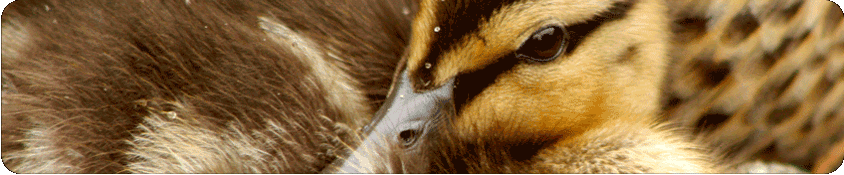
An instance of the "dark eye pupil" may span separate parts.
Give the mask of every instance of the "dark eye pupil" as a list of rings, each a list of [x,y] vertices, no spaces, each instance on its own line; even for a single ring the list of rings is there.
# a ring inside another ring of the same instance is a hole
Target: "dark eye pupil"
[[[537,31],[518,49],[516,53],[518,57],[527,58],[536,61],[550,61],[557,57],[563,50],[567,34],[563,28],[556,26],[548,26]]]
[[[402,131],[399,135],[399,139],[402,141],[402,145],[404,146],[408,146],[414,142],[415,141],[418,134],[418,131],[410,130],[404,130],[406,131]]]

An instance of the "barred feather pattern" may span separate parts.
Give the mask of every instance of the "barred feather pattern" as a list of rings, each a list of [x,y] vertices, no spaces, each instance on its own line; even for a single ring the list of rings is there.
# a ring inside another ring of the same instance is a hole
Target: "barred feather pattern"
[[[668,82],[665,86],[665,107],[668,118],[677,120],[687,126],[697,126],[716,146],[728,149],[729,156],[741,159],[752,158],[783,161],[817,173],[826,173],[837,168],[842,163],[832,163],[832,167],[816,167],[818,163],[832,152],[834,143],[844,140],[844,81],[844,24],[841,6],[826,0],[745,0],[729,1],[723,0],[701,1],[673,1],[676,33],[672,64],[669,68]]]

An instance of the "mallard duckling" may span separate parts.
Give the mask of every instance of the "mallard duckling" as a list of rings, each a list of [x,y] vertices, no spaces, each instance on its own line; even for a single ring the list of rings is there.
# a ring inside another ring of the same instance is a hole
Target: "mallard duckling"
[[[810,137],[778,137],[795,129],[784,124],[751,143],[740,155],[757,153],[776,138],[778,150],[788,150],[785,160],[802,161],[830,146],[801,146],[830,141],[816,137],[837,131],[841,103],[840,47],[843,25],[834,5],[819,1],[743,1],[738,3],[715,1],[603,1],[593,2],[529,1],[475,2],[430,1],[417,18],[414,41],[396,75],[392,99],[381,111],[377,121],[365,129],[371,135],[346,162],[338,162],[340,170],[379,172],[672,172],[719,172],[707,150],[656,119],[652,85],[662,80],[665,49],[674,51],[669,77],[673,109],[667,112],[687,125],[716,123],[712,118],[774,112],[774,123],[793,111],[809,111],[818,103],[815,113],[797,112],[793,123],[812,121]],[[210,2],[188,0],[183,2],[94,2],[17,1],[3,14],[3,162],[15,172],[72,173],[145,172],[185,173],[316,172],[334,157],[332,153],[355,141],[346,134],[368,120],[369,108],[381,103],[397,58],[406,43],[407,17],[415,8],[404,2],[389,3],[324,1]],[[519,52],[531,38],[552,37],[554,33],[567,33],[562,53],[547,60]],[[693,27],[707,27],[706,37],[676,37],[667,47],[662,3],[670,4],[669,13]],[[748,129],[722,134],[741,123],[742,117],[732,117],[713,134],[727,141],[747,140],[752,133]],[[747,88],[736,82],[751,80],[760,73],[756,62],[768,69],[756,95],[746,96],[718,92],[744,92]],[[697,72],[686,67],[704,68],[702,83],[690,83],[712,89],[682,86]],[[799,84],[812,79],[820,90],[799,86],[770,90],[768,84]],[[746,103],[755,96],[764,96],[773,91],[778,102]],[[724,55],[751,58],[723,61]],[[664,154],[681,155],[678,159],[665,159]],[[799,96],[807,88],[815,95]],[[543,4],[557,5],[552,8],[534,8]],[[798,70],[791,63],[797,60],[801,63]],[[795,110],[795,100],[805,103]],[[313,132],[290,132],[302,128]]]
[[[409,29],[410,13],[416,6],[404,1],[205,1],[197,0],[175,1],[77,1],[30,0],[12,2],[2,15],[3,33],[2,68],[3,80],[3,161],[9,170],[21,173],[315,173],[334,160],[334,153],[345,147],[355,129],[366,123],[387,92],[390,75],[404,47]]]
[[[575,0],[516,0],[494,1],[464,0],[422,0],[413,23],[412,38],[398,69],[387,101],[367,128],[366,139],[342,161],[336,162],[328,172],[420,173],[424,172],[493,173],[714,173],[723,171],[717,158],[704,146],[691,140],[691,136],[658,121],[660,89],[668,59],[670,33],[665,2],[660,0],[607,0],[597,1]]]

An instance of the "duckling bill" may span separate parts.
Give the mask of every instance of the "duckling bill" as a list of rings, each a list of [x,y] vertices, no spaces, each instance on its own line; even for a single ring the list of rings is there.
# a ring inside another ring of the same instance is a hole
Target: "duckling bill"
[[[377,111],[375,120],[363,130],[366,136],[363,141],[349,158],[340,164],[338,170],[342,172],[353,173],[382,172],[392,173],[405,172],[423,172],[427,170],[427,165],[415,163],[427,162],[430,157],[424,156],[426,148],[425,144],[430,140],[429,135],[433,136],[437,131],[437,127],[443,118],[454,116],[454,104],[451,97],[452,91],[451,83],[429,91],[421,92],[414,91],[409,80],[407,71],[402,71],[396,79],[389,94],[391,94],[383,106]],[[380,155],[394,150],[402,150],[399,152],[395,152],[396,156]],[[402,165],[416,164],[412,166],[402,166]],[[380,164],[386,161],[391,164]]]

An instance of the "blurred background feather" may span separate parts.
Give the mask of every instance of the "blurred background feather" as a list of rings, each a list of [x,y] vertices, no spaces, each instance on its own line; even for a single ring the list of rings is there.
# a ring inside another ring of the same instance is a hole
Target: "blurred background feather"
[[[664,102],[665,116],[669,119],[679,121],[682,125],[695,127],[708,141],[728,151],[726,156],[741,159],[784,162],[813,173],[828,173],[837,169],[844,158],[844,90],[844,26],[841,7],[833,2],[822,0],[714,0],[707,1],[683,0],[670,2],[672,16],[676,17],[673,57],[665,87]]]

